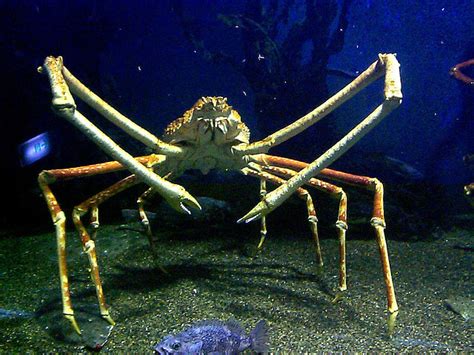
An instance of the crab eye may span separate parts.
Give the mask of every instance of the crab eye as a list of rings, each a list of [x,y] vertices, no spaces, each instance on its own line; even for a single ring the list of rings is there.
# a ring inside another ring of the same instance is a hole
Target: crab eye
[[[171,347],[173,350],[179,350],[181,346],[181,343],[180,342],[176,342],[172,344]]]

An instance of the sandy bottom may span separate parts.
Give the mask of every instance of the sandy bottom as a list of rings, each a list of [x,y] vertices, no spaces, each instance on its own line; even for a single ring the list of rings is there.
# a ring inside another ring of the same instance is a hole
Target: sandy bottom
[[[102,351],[142,353],[152,352],[152,346],[167,334],[177,332],[196,321],[207,319],[237,319],[249,332],[260,318],[268,322],[270,351],[388,351],[401,352],[424,351],[474,351],[472,321],[467,320],[447,306],[446,300],[463,303],[469,308],[464,315],[472,311],[473,287],[472,230],[454,229],[429,242],[388,242],[393,274],[400,310],[394,335],[388,337],[385,291],[375,240],[351,240],[349,234],[347,247],[348,289],[340,303],[332,304],[338,280],[338,248],[336,239],[322,239],[325,266],[320,270],[316,264],[310,237],[307,232],[270,231],[264,250],[258,257],[252,257],[258,240],[258,225],[230,230],[217,229],[203,230],[157,230],[159,259],[169,274],[164,274],[153,260],[144,234],[115,225],[103,225],[99,230],[97,246],[106,299],[116,323]],[[0,352],[78,352],[106,338],[110,329],[99,316],[95,293],[87,272],[88,263],[74,232],[69,232],[68,261],[73,304],[84,337],[77,336],[61,315],[61,303],[58,277],[55,236],[52,231],[46,234],[0,239],[0,308],[17,312],[0,318]]]

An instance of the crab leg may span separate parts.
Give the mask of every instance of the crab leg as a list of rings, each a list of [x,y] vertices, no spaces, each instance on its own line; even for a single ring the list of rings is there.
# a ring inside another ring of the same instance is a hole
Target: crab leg
[[[307,211],[308,215],[308,222],[312,233],[313,239],[315,243],[315,248],[317,260],[319,265],[322,266],[323,264],[320,245],[319,238],[317,230],[317,220],[316,213],[312,199],[308,191],[302,188],[298,188],[295,192],[300,198],[306,202]],[[266,172],[256,170],[256,165],[252,166],[253,169],[247,168],[243,168],[241,171],[246,175],[257,177],[262,180],[269,181],[275,184],[280,185],[287,181],[279,177]],[[262,238],[258,247],[261,248],[261,244],[263,244]]]
[[[153,236],[151,229],[149,220],[144,209],[144,205],[147,199],[151,198],[155,193],[155,192],[152,188],[148,188],[142,195],[141,194],[137,200],[137,202],[140,220],[145,229],[146,234],[149,241],[150,247],[154,256],[156,256],[155,242]]]
[[[317,175],[322,176],[330,179],[357,186],[362,186],[374,192],[374,205],[371,223],[375,231],[380,255],[387,292],[388,308],[389,312],[394,314],[398,309],[398,305],[396,299],[392,277],[385,235],[384,231],[386,227],[384,215],[383,194],[383,185],[378,179],[369,177],[350,174],[330,169],[324,169]],[[297,170],[302,170],[310,164],[291,159],[268,155],[256,156],[265,164],[271,164],[288,167]],[[261,167],[264,169],[270,169],[266,167]],[[311,179],[309,183],[311,185]]]
[[[348,228],[347,221],[347,196],[343,189],[332,184],[322,181],[318,179],[312,178],[307,184],[319,190],[330,194],[339,198],[338,218],[335,224],[338,231],[339,247],[340,256],[339,265],[339,290],[343,291],[347,289],[346,262],[346,232]],[[287,179],[298,173],[291,169],[268,165],[260,166],[262,170],[272,173],[274,175],[282,176]],[[322,266],[322,259],[321,264]]]
[[[96,207],[113,196],[138,183],[137,179],[135,175],[130,175],[78,205],[73,209],[73,221],[79,234],[83,247],[84,252],[87,254],[89,261],[91,278],[95,286],[97,296],[99,303],[100,313],[103,318],[108,321],[111,325],[115,324],[109,313],[105,302],[105,298],[103,293],[102,284],[100,279],[96,253],[95,242],[90,237],[81,220],[81,218],[91,207]]]
[[[61,283],[61,293],[63,304],[63,314],[71,323],[76,332],[81,333],[74,316],[69,289],[69,283],[67,273],[66,248],[66,217],[51,189],[50,185],[58,181],[68,180],[80,177],[85,177],[108,173],[126,169],[123,165],[118,162],[114,161],[105,163],[83,166],[75,168],[44,170],[38,175],[38,182],[49,209],[50,214],[56,229],[56,237],[58,249],[58,253],[59,275]],[[152,154],[148,156],[139,157],[135,159],[142,164],[152,166],[162,161],[165,157]],[[93,247],[88,254],[91,265],[95,259],[95,251]],[[101,314],[107,319],[107,313],[103,311],[105,304],[103,300],[101,308]],[[98,271],[96,279],[91,269],[91,275],[95,281],[99,280]],[[127,182],[133,186],[131,179]],[[99,291],[96,286],[97,293],[99,296]],[[93,264],[97,265],[97,261]]]
[[[89,259],[91,269],[90,270],[91,278],[95,285],[100,309],[101,316],[113,325],[114,323],[107,310],[105,300],[102,289],[102,285],[100,280],[94,241],[89,235],[80,218],[90,210],[93,213],[98,211],[98,206],[115,195],[138,183],[135,175],[130,175],[88,199],[75,207],[73,211],[73,220],[82,242],[84,250],[87,254]],[[149,226],[148,227],[149,232],[147,235],[153,255],[155,258],[157,255],[154,243]],[[149,195],[153,193],[152,187],[139,197],[139,201],[145,195]],[[143,206],[140,206],[142,210],[141,211],[144,215]],[[166,274],[166,271],[160,267]]]
[[[457,64],[452,68],[451,67],[450,74],[452,75],[457,79],[469,85],[474,85],[474,79],[463,73],[460,69],[465,67],[474,66],[474,59],[470,59],[470,60]]]
[[[259,243],[257,247],[257,251],[261,250],[267,234],[266,217],[267,216],[262,216],[261,221],[260,235],[261,237]],[[266,180],[262,178],[260,180],[260,198],[264,198],[267,192],[266,187]]]
[[[98,112],[108,120],[142,143],[151,148],[156,152],[160,154],[164,154],[168,156],[175,155],[182,155],[184,149],[164,142],[143,128],[138,125],[111,106],[77,79],[63,64],[63,58],[60,56],[56,58],[52,57],[48,57],[46,61],[50,60],[60,63],[62,74],[71,92],[76,95],[82,100]]]
[[[112,107],[78,80],[64,65],[62,72],[66,81],[72,92],[107,119],[114,124],[136,139],[160,154],[165,154],[169,156],[183,155],[183,148],[166,143],[135,123]]]
[[[266,152],[272,147],[280,144],[286,141],[310,127],[322,119],[366,87],[381,77],[385,72],[385,100],[401,101],[399,69],[399,64],[394,54],[379,54],[379,59],[370,66],[349,84],[318,107],[296,121],[261,140],[250,144],[243,144],[233,147],[233,151],[237,154],[242,155],[262,153]]]
[[[143,193],[138,197],[137,202],[140,221],[145,228],[145,232],[149,241],[150,247],[152,251],[153,257],[157,257],[155,246],[155,242],[148,217],[145,212],[144,207],[145,203],[154,196],[156,195],[156,191],[152,188],[149,188]],[[174,174],[168,173],[162,178],[168,179]],[[167,273],[165,269],[160,266],[163,272]],[[173,176],[176,178],[176,174]]]
[[[49,186],[48,178],[42,173],[38,176],[38,182],[49,209],[56,231],[57,248],[62,300],[64,317],[70,321],[74,329],[77,333],[81,334],[79,327],[75,319],[70,296],[70,292],[67,272],[66,249],[66,218]]]
[[[67,271],[66,248],[66,217],[59,204],[50,187],[51,184],[57,181],[62,181],[82,177],[92,176],[117,171],[126,169],[119,162],[108,162],[94,165],[63,169],[45,170],[40,173],[38,177],[38,182],[42,191],[55,226],[58,252],[58,259],[63,309],[63,313],[66,319],[70,321],[74,329],[80,334],[80,330],[74,317],[74,313],[70,297],[69,285]],[[160,160],[161,157],[154,155],[135,158],[141,163],[153,165]]]
[[[145,183],[157,190],[167,201],[171,206],[180,212],[185,212],[190,213],[188,207],[201,208],[196,199],[191,195],[181,186],[167,181],[137,162],[133,157],[120,147],[78,111],[76,110],[76,106],[62,73],[62,58],[47,57],[43,66],[49,78],[53,95],[52,105],[56,114],[65,118],[78,128],[112,158],[118,161],[138,177]]]
[[[385,117],[401,103],[401,87],[399,73],[398,69],[399,65],[394,55],[380,55],[379,64],[383,66],[386,70],[385,85],[385,101],[379,106],[360,123],[338,142],[321,156],[308,165],[285,183],[266,195],[264,199],[259,203],[255,207],[239,220],[239,222],[249,222],[269,213],[284,202],[297,188],[303,185],[322,170],[331,164],[347,151],[381,121]],[[291,135],[294,130],[290,128],[288,134]]]

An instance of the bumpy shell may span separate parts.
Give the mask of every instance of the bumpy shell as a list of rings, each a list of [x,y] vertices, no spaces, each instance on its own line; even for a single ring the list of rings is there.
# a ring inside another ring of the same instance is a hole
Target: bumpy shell
[[[207,118],[220,117],[227,117],[233,126],[232,135],[232,140],[238,143],[248,143],[250,138],[250,132],[247,126],[241,121],[241,117],[237,111],[233,110],[231,106],[227,104],[227,98],[218,96],[220,97],[202,97],[194,104],[192,108],[188,110],[180,117],[170,123],[166,128],[162,139],[167,142],[175,143],[186,142],[195,142],[198,134],[196,125],[193,125],[193,117]]]

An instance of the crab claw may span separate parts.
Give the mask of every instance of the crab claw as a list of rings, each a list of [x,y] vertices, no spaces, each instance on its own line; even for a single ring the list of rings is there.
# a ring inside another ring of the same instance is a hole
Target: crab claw
[[[252,221],[256,220],[266,215],[274,209],[269,207],[271,206],[264,200],[262,200],[251,210],[245,215],[238,220],[237,223],[241,223],[243,222],[248,223]]]
[[[191,214],[190,208],[201,210],[202,209],[198,201],[188,192],[181,186],[176,185],[175,193],[170,196],[165,197],[167,201],[170,205],[172,207],[179,212],[184,213]]]
[[[269,193],[251,210],[245,215],[236,222],[241,223],[243,222],[248,223],[252,221],[256,220],[268,214],[280,205],[290,196],[293,191],[288,186],[288,184],[283,184],[278,187]]]

